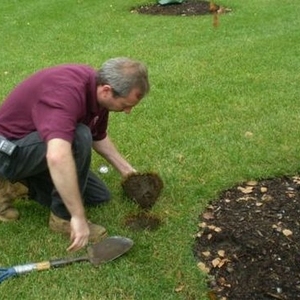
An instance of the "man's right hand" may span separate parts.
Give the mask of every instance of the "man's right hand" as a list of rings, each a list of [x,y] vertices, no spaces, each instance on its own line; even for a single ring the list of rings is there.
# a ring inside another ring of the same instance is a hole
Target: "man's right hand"
[[[88,241],[90,233],[89,227],[87,222],[85,218],[73,217],[70,219],[71,232],[70,236],[71,244],[67,249],[67,251],[76,251],[82,248],[88,244]]]

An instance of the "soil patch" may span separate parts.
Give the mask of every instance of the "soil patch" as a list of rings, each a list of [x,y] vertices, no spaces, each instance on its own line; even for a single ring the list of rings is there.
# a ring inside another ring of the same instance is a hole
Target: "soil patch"
[[[285,177],[256,181],[245,182],[221,193],[219,199],[212,201],[202,215],[200,215],[199,231],[196,238],[194,249],[194,253],[198,261],[198,267],[209,274],[209,299],[236,300],[268,300],[272,299],[289,300],[300,299],[300,224],[299,220],[300,210],[300,177],[298,176]]]
[[[143,14],[158,15],[186,16],[205,15],[215,13],[222,13],[226,12],[230,10],[208,1],[192,0],[186,0],[182,3],[176,4],[169,4],[165,5],[155,4],[143,5],[139,7],[133,9],[130,11]]]
[[[125,222],[125,226],[126,226],[132,230],[137,231],[146,230],[153,231],[157,229],[161,225],[161,221],[160,218],[151,213],[147,211],[142,211],[137,214],[133,214],[126,217]]]

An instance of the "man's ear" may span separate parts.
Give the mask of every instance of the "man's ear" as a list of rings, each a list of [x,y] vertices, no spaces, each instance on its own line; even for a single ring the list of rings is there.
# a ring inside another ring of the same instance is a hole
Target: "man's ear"
[[[102,86],[98,86],[97,91],[97,95],[98,99],[106,99],[110,97],[112,92],[112,89],[110,85],[100,85]]]
[[[111,86],[106,84],[107,85],[103,85],[102,88],[104,92],[112,92],[112,90]]]

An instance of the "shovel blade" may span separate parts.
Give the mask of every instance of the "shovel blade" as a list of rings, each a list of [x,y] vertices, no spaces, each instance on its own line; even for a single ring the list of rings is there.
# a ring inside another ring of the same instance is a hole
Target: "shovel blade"
[[[89,259],[92,264],[96,266],[113,260],[128,252],[133,245],[133,241],[130,239],[125,237],[117,236],[112,236],[107,238],[102,241],[91,246],[87,249]]]

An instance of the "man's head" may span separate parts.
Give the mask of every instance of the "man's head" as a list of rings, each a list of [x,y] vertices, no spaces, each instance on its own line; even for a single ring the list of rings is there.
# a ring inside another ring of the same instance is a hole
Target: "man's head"
[[[119,58],[114,58],[109,60],[104,63],[97,73],[96,79],[97,83],[97,97],[100,104],[112,111],[122,111],[129,113],[134,106],[148,93],[150,88],[148,80],[148,74],[146,66],[140,62],[126,58],[121,57]]]

